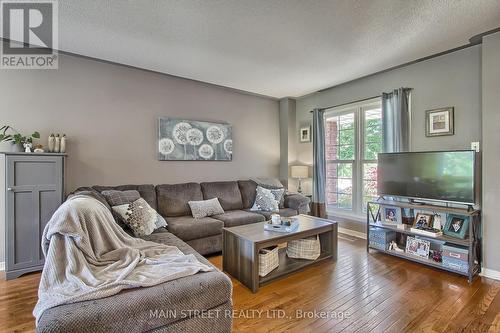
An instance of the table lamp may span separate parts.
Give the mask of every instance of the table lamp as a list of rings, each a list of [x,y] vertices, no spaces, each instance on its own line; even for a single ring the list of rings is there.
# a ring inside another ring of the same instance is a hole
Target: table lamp
[[[302,193],[301,184],[301,180],[307,178],[308,178],[308,171],[309,167],[307,166],[292,166],[291,169],[291,177],[294,178],[298,179],[298,187],[297,191],[300,193]]]

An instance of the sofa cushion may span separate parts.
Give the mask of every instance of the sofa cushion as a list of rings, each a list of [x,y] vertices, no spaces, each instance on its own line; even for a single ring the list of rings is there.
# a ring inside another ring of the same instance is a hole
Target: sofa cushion
[[[166,282],[150,287],[126,289],[115,295],[98,299],[78,302],[59,306],[46,310],[41,317],[37,327],[37,332],[152,332],[157,330],[166,331],[176,331],[163,326],[177,322],[181,323],[195,316],[194,311],[202,311],[212,309],[231,302],[232,285],[230,279],[223,273],[216,269],[209,272],[205,272]],[[161,235],[161,243],[178,247],[184,254],[192,254],[202,263],[213,266],[203,257],[197,253],[189,246],[170,233],[162,231],[158,231],[148,236]],[[151,312],[161,312],[166,313],[170,310],[175,311],[177,315],[167,315],[151,317]],[[187,314],[188,318],[181,318],[181,313]]]
[[[238,185],[237,181],[228,181],[226,182],[206,182],[200,184],[202,189],[204,199],[218,198],[221,205],[224,211],[234,210],[243,208],[242,197]]]
[[[281,209],[277,212],[261,211],[247,210],[247,211],[260,214],[264,216],[266,220],[270,220],[271,213],[272,214],[276,213],[283,217],[289,217],[293,216],[298,215],[298,211],[294,209],[288,208],[284,208],[282,209]]]
[[[214,215],[213,218],[220,220],[224,222],[224,227],[232,227],[247,224],[266,221],[263,215],[252,212],[245,211],[241,210],[233,210],[231,211],[227,211],[226,213],[218,215]]]
[[[184,216],[180,217],[171,217],[167,218],[168,227],[168,231],[172,233],[181,239],[185,241],[221,234],[223,226],[223,222],[217,219],[209,217],[202,218],[196,219],[191,216]]]
[[[240,191],[242,197],[243,209],[248,209],[252,207],[255,201],[257,184],[255,181],[251,180],[240,180],[239,179],[238,184]]]
[[[91,187],[100,193],[107,190],[116,190],[121,191],[134,190],[138,191],[140,195],[153,209],[157,210],[157,205],[156,192],[154,186],[149,184],[142,185],[130,185],[108,186],[102,186],[98,185]]]
[[[183,183],[181,184],[172,184],[174,185],[165,184],[156,186],[156,191],[158,199],[158,210],[160,214],[166,217],[174,217],[191,215],[191,211],[187,201],[199,201],[204,199],[201,189],[200,184],[196,183]]]

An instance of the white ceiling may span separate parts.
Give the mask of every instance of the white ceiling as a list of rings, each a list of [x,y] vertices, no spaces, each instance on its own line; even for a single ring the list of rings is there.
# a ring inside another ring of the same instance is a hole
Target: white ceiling
[[[314,0],[137,0],[61,0],[59,4],[59,19],[60,49],[66,51],[265,95],[276,97],[299,96],[430,55],[467,44],[471,36],[500,27],[500,0],[350,0],[338,1]]]

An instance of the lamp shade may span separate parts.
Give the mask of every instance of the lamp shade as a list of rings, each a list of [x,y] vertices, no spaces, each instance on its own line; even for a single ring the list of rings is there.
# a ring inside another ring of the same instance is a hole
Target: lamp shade
[[[300,178],[298,179],[308,178],[308,173],[309,167],[307,166],[292,166],[291,169],[291,177],[294,178]]]

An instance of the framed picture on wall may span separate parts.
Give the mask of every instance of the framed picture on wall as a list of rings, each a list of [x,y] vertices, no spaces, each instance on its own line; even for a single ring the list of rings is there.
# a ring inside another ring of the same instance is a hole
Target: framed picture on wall
[[[426,110],[426,136],[429,137],[437,136],[454,135],[454,107],[446,107],[448,108],[443,108],[431,110]]]
[[[299,137],[299,139],[301,143],[306,142],[311,142],[311,126],[304,126],[300,128]]]

